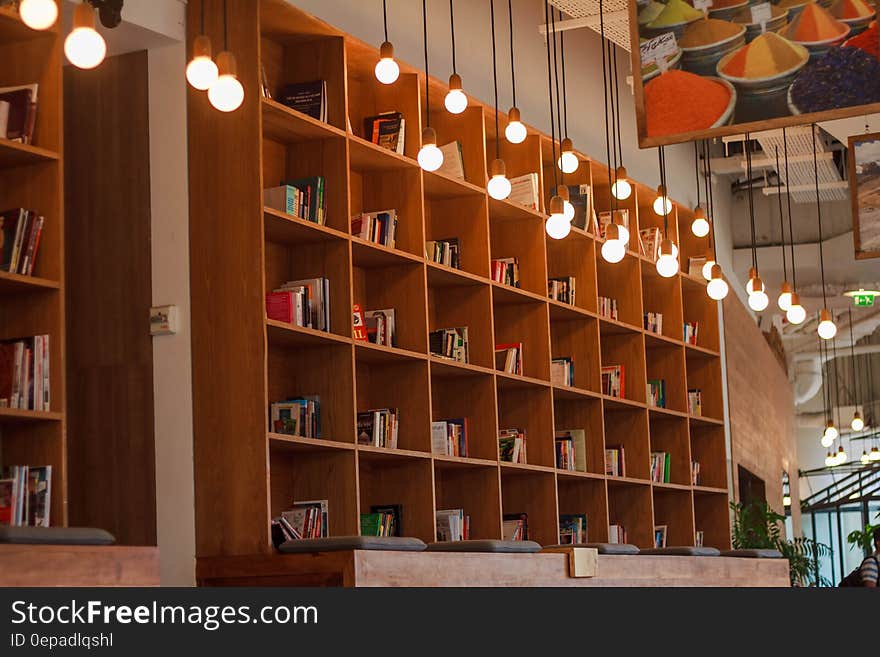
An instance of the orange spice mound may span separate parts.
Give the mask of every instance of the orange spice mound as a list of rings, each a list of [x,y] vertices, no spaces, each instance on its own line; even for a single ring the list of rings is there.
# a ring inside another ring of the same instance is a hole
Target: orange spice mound
[[[783,30],[782,34],[793,41],[807,43],[825,41],[841,37],[849,31],[848,26],[836,19],[825,9],[814,3],[807,5],[799,15]]]
[[[658,136],[682,133],[710,128],[724,113],[730,103],[731,95],[727,87],[717,81],[679,70],[670,70],[647,83],[644,90],[645,97],[647,132],[648,136]]]
[[[793,69],[803,62],[804,53],[788,40],[772,32],[768,32],[756,38],[750,43],[737,50],[723,65],[720,69],[726,76],[737,78],[756,79],[771,77]]]
[[[831,8],[831,14],[836,18],[850,20],[865,18],[874,14],[874,10],[863,0],[838,0]]]

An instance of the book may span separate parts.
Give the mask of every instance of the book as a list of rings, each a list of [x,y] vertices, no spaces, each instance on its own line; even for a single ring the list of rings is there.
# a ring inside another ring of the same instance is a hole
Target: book
[[[659,247],[661,240],[660,228],[654,227],[641,229],[639,233],[641,255],[646,257],[651,261],[655,263],[659,256]]]
[[[469,516],[465,513],[464,509],[458,508],[454,509],[438,509],[436,512],[436,520],[437,538],[439,542],[458,541],[469,540],[470,534],[469,530],[470,520]]]
[[[556,386],[571,387],[574,385],[574,367],[573,360],[569,357],[556,358],[551,360],[551,384]]]
[[[569,200],[575,211],[575,215],[572,221],[573,226],[586,230],[588,222],[591,223],[595,215],[591,201],[591,186],[586,184],[579,185],[568,185],[569,195]]]
[[[667,547],[667,525],[658,525],[654,527],[654,548],[663,548]]]
[[[0,468],[0,526],[11,526],[50,527],[52,466],[34,466],[10,465]]]
[[[625,456],[625,449],[621,444],[615,446],[611,446],[605,449],[605,473],[607,476],[622,477],[626,477]]]
[[[322,225],[326,225],[325,194],[325,178],[321,175],[304,178],[300,178],[281,182],[283,187],[292,187],[299,191],[296,197],[296,211],[292,214],[308,221]],[[285,201],[285,209],[275,208],[286,212],[286,199]],[[275,193],[280,195],[280,191]]]
[[[357,413],[357,444],[394,449],[398,447],[399,421],[399,409],[373,409]]]
[[[456,269],[461,269],[460,252],[460,244],[458,238],[447,238],[440,240],[436,240],[426,241],[425,256],[430,261]]]
[[[282,512],[281,516],[293,530],[294,534],[302,538],[325,538],[329,536],[328,510],[329,505],[328,500],[295,501],[287,510]]]
[[[433,330],[429,334],[429,349],[431,354],[439,357],[448,359],[463,363],[469,363],[469,346],[468,327],[457,327]]]
[[[704,531],[700,530],[695,530],[695,547],[704,547]]]
[[[271,100],[273,96],[271,88],[265,68],[265,67],[262,61],[260,64],[260,77],[261,93],[261,97],[266,98]]]
[[[364,240],[391,248],[395,248],[396,242],[396,231],[398,223],[398,218],[395,208],[376,212],[364,212],[351,218],[351,234]]]
[[[650,453],[650,465],[651,481],[658,483],[670,483],[671,455],[669,452],[655,451]]]
[[[329,331],[330,323],[330,300],[329,280],[325,278],[315,278],[288,282],[266,295],[266,305],[267,315],[269,319],[321,331]]]
[[[361,536],[375,536],[379,537],[396,536],[401,536],[400,530],[401,506],[397,505],[380,506],[376,505],[371,506],[370,513],[362,513],[360,517],[360,532]]]
[[[320,397],[316,395],[309,395],[272,403],[270,407],[270,429],[273,433],[311,438],[321,438],[320,411]]]
[[[609,524],[609,543],[614,544],[627,544],[627,535],[624,526],[619,524]]]
[[[400,155],[404,154],[405,132],[405,120],[401,112],[389,111],[374,116],[366,117],[364,121],[364,138],[371,142]]]
[[[600,316],[615,321],[619,321],[618,303],[616,299],[600,296],[598,298],[598,310]]]
[[[548,297],[552,300],[571,305],[575,305],[576,293],[576,281],[575,277],[568,277],[552,278],[548,279]]]
[[[39,85],[35,83],[0,88],[0,100],[9,104],[5,131],[0,137],[26,144],[33,143],[33,133],[35,127]]]
[[[11,106],[9,102],[4,100],[0,100],[0,138],[6,138],[8,131],[9,114]]]
[[[625,379],[624,372],[625,370],[623,365],[611,365],[601,367],[602,393],[608,396],[619,398],[625,397]]]
[[[495,344],[495,362],[496,370],[510,374],[523,375],[523,343]]]
[[[702,485],[702,478],[700,470],[700,461],[691,461],[691,485],[696,486]]]
[[[35,261],[38,253],[44,218],[33,211],[22,208],[17,208],[0,213],[0,271],[25,275],[33,275]]]
[[[699,257],[688,257],[688,274],[695,277],[702,278],[702,269],[706,262],[706,256]]]
[[[526,434],[524,430],[516,428],[499,430],[499,454],[500,460],[504,462],[524,464],[527,464]]]
[[[33,527],[50,527],[52,465],[36,467],[30,465],[27,471],[28,477],[27,482],[28,508],[27,525]]]
[[[518,258],[513,257],[494,259],[491,262],[491,277],[493,281],[518,288],[520,287],[520,282]]]
[[[467,418],[451,419],[431,422],[432,453],[436,455],[462,457],[468,457],[468,422]]]
[[[309,116],[319,121],[327,122],[327,86],[325,80],[316,80],[310,82],[294,83],[285,85],[278,95],[278,101],[286,106]]]
[[[646,331],[654,334],[661,335],[662,333],[662,327],[663,317],[662,313],[648,312],[644,314],[644,327]]]
[[[574,545],[588,543],[588,523],[587,514],[560,514],[559,519],[559,524],[560,544]]]
[[[454,179],[465,180],[465,172],[461,142],[455,141],[438,147],[443,155],[443,163],[437,171],[438,173]]]
[[[572,471],[586,472],[586,444],[585,429],[565,429],[555,431],[556,459],[556,467],[563,470]]]
[[[396,347],[396,310],[392,308],[390,309],[369,310],[364,312],[365,324],[367,333],[368,341],[374,344],[386,346]]]
[[[698,338],[699,322],[685,322],[683,326],[683,339],[686,344],[697,345],[698,343]]]
[[[402,536],[402,505],[398,504],[392,504],[388,505],[373,505],[369,508],[371,513],[381,514],[383,517],[386,536]]]
[[[0,408],[6,408],[36,411],[50,411],[50,387],[49,364],[50,347],[48,335],[39,335],[28,338],[0,341]]]
[[[503,540],[514,541],[522,541],[529,540],[528,517],[526,513],[503,514],[502,527],[502,536]]]
[[[701,389],[689,389],[687,394],[688,398],[688,409],[690,414],[696,416],[702,416],[702,408]]]
[[[353,304],[353,318],[352,335],[354,340],[364,342],[368,342],[368,337],[364,314],[360,304]]]
[[[604,240],[607,226],[612,222],[612,218],[616,219],[618,224],[628,229],[629,229],[629,209],[617,209],[612,211],[606,211],[598,213],[599,235]]]
[[[518,204],[537,212],[540,208],[539,201],[539,179],[537,173],[528,173],[510,179],[511,188],[511,192],[507,200],[512,203]]]
[[[666,408],[666,393],[665,380],[659,379],[655,380],[649,380],[647,384],[647,402],[650,407]]]

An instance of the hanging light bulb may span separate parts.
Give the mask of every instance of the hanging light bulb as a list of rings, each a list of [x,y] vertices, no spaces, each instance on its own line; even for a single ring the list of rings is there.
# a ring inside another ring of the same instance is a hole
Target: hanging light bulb
[[[821,446],[829,449],[834,442],[835,438],[830,436],[825,432],[820,438],[820,442]]]
[[[653,203],[653,209],[656,214],[660,216],[668,215],[672,210],[672,201],[668,198],[664,185],[659,185],[657,191],[657,195]]]
[[[605,241],[601,249],[601,254],[604,260],[612,264],[620,262],[624,258],[626,250],[624,244],[619,237],[619,227],[614,223],[609,223],[605,229]]]
[[[841,444],[837,453],[837,460],[838,464],[842,464],[848,462],[848,455],[843,446]]]
[[[425,127],[422,132],[422,146],[417,157],[420,167],[424,170],[430,172],[435,171],[441,167],[444,159],[442,151],[437,146],[437,136],[435,130],[430,127]]]
[[[699,238],[705,237],[710,232],[710,225],[705,215],[705,213],[702,207],[698,206],[694,212],[694,219],[691,225],[691,230],[694,235]]]
[[[789,309],[786,313],[786,317],[789,322],[794,325],[800,325],[806,318],[806,310],[800,303],[798,294],[794,292],[791,295],[791,304]]]
[[[91,69],[97,67],[104,59],[106,55],[106,43],[103,38],[95,29],[95,10],[88,2],[84,1],[75,7],[73,19],[73,29],[65,40],[64,47],[65,54],[70,62],[75,66],[82,69]]]
[[[863,452],[860,458],[860,462],[862,465],[866,465],[870,462],[870,458],[866,450],[863,450]]]
[[[508,117],[508,123],[505,129],[505,136],[508,141],[513,144],[520,144],[527,138],[527,131],[526,126],[522,123],[520,111],[517,107],[513,107],[509,110]]]
[[[829,420],[825,429],[824,436],[829,437],[832,441],[836,440],[839,436],[839,432],[834,424],[833,420]]]
[[[611,188],[611,193],[613,197],[619,200],[627,200],[631,195],[632,191],[632,187],[627,178],[627,172],[625,166],[619,166],[615,173],[615,181]]]
[[[570,232],[571,228],[571,223],[565,218],[563,198],[555,194],[550,200],[549,207],[550,215],[546,221],[545,225],[545,229],[549,237],[557,240],[565,238]]]
[[[729,291],[729,286],[723,277],[720,265],[714,264],[711,273],[711,278],[707,286],[707,293],[710,298],[717,301],[723,300],[727,295]]]
[[[856,432],[859,432],[863,430],[865,426],[864,421],[861,417],[857,409],[854,413],[851,423],[851,429]]]
[[[703,277],[706,281],[710,281],[712,278],[712,270],[716,262],[713,254],[711,250],[708,250],[705,255],[705,262],[702,268],[701,273]]]
[[[819,335],[822,339],[829,340],[835,337],[837,330],[836,324],[834,322],[831,313],[827,309],[823,309],[820,313],[820,321],[817,330]]]
[[[210,39],[206,35],[202,34],[195,38],[193,45],[193,51],[192,58],[186,67],[186,76],[190,85],[197,90],[206,91],[215,83],[218,77],[218,68],[212,58],[212,47]]]
[[[630,234],[628,229],[623,224],[619,214],[615,212],[612,213],[613,218],[612,223],[617,224],[619,238],[618,238],[625,248],[628,246],[630,239]],[[673,254],[677,259],[677,248],[673,243]]]
[[[561,141],[561,154],[557,162],[558,167],[563,173],[570,174],[575,173],[579,166],[579,161],[574,152],[573,143],[571,139],[567,137]]]
[[[576,213],[573,205],[570,201],[570,193],[567,185],[559,185],[556,189],[556,194],[560,196],[563,200],[564,209],[563,214],[569,222],[573,221]]]
[[[746,292],[750,295],[754,293],[756,289],[760,289],[760,291],[766,291],[763,284],[760,280],[757,269],[754,267],[749,268],[749,279],[746,286]],[[756,281],[760,283],[760,288],[756,287]]]
[[[873,446],[869,455],[870,460],[873,462],[880,461],[880,450],[877,446]]]
[[[791,496],[789,495],[784,495],[783,498],[783,505],[786,507],[790,507],[792,502]]]
[[[237,65],[234,55],[228,51],[223,51],[217,55],[218,77],[208,91],[208,98],[212,106],[216,109],[223,112],[231,112],[240,107],[244,99],[244,90],[237,77]]]
[[[836,459],[834,454],[829,451],[826,455],[824,463],[828,467],[833,467],[837,464]]]
[[[19,13],[22,20],[29,28],[36,30],[45,30],[51,27],[56,22],[58,15],[58,9],[55,0],[21,0],[19,7]]]
[[[791,308],[792,302],[792,296],[793,292],[789,282],[782,282],[780,294],[777,300],[777,305],[781,311],[786,312]]]
[[[394,46],[388,41],[384,41],[380,47],[380,58],[375,67],[374,71],[376,79],[381,83],[386,85],[393,84],[399,78],[400,70],[398,63],[394,60]]]
[[[669,278],[675,275],[679,269],[679,264],[675,252],[675,246],[673,242],[667,238],[661,241],[659,251],[659,256],[656,265],[657,272],[661,277]]]
[[[453,114],[461,114],[468,107],[468,100],[462,89],[462,82],[461,78],[458,74],[454,73],[449,77],[449,90],[445,98],[444,103],[446,110]]]
[[[511,190],[511,184],[509,180],[506,176],[506,167],[503,159],[496,159],[491,162],[489,173],[490,179],[487,185],[487,191],[492,198],[498,200],[503,200],[509,197]]]
[[[751,309],[756,312],[760,312],[766,309],[769,305],[769,298],[764,289],[764,285],[759,276],[757,276],[751,280],[754,292],[748,295],[748,304]]]

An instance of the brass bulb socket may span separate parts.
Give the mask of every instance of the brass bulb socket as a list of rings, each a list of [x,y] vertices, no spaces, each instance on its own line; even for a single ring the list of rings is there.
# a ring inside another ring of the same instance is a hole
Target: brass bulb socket
[[[660,244],[659,251],[660,256],[666,255],[671,256],[674,252],[673,248],[673,244],[672,240],[668,239],[663,239]]]
[[[559,185],[556,189],[556,194],[561,197],[565,201],[570,201],[570,193],[568,187],[565,185]]]
[[[452,91],[457,90],[459,91],[463,89],[461,77],[457,73],[453,73],[449,78],[449,90]]]
[[[509,122],[521,122],[521,115],[520,110],[516,107],[512,107],[508,113],[508,118]]]
[[[95,17],[95,8],[85,0],[74,8],[72,24],[73,29],[84,28],[88,28],[95,29],[96,24]]]
[[[562,140],[560,149],[562,153],[573,152],[574,149],[572,140],[567,137]]]
[[[722,279],[722,269],[720,265],[714,264],[711,268],[711,280]]]
[[[694,211],[694,218],[695,220],[700,219],[704,219],[705,221],[706,217],[705,212],[701,206],[697,206]]]
[[[828,309],[823,308],[820,312],[820,317],[819,319],[820,323],[826,321],[833,322],[833,317]]]
[[[781,293],[787,293],[791,295],[792,295],[792,300],[794,296],[793,294],[793,290],[790,284],[786,281],[784,281],[781,285]]]
[[[431,145],[437,145],[437,135],[435,130],[431,127],[425,127],[422,132],[422,146]]]
[[[792,307],[801,305],[800,304],[799,295],[795,292],[791,292],[791,305]]]
[[[233,77],[237,77],[237,63],[233,54],[229,51],[222,51],[217,56],[216,61],[219,76],[228,75]]]
[[[195,37],[192,47],[192,55],[193,59],[200,57],[205,57],[212,60],[212,46],[210,38],[207,36],[202,34]]]
[[[554,195],[550,200],[549,205],[549,215],[560,215],[564,214],[564,202],[562,198],[558,195]]]
[[[605,241],[619,240],[620,239],[618,226],[614,223],[606,224],[605,231]]]
[[[489,174],[490,178],[497,176],[506,176],[506,167],[505,162],[501,159],[494,159],[491,163],[489,169]]]
[[[763,282],[759,276],[755,276],[752,280],[752,286],[754,294],[760,293],[764,288]]]
[[[623,166],[619,166],[615,172],[615,178],[618,180],[622,180],[627,178],[627,169]]]
[[[750,282],[754,279],[758,278],[758,272],[756,268],[752,267],[750,267],[748,273]]]
[[[394,55],[394,47],[390,42],[386,41],[381,44],[380,49],[380,59],[393,59]]]

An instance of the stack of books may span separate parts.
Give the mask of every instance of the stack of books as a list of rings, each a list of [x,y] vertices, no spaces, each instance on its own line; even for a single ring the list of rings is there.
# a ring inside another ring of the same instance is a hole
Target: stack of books
[[[556,467],[562,470],[586,472],[586,460],[585,429],[564,429],[555,432],[556,459]]]
[[[443,163],[436,173],[438,173],[454,179],[461,180],[465,180],[465,172],[461,142],[455,141],[439,147],[443,155]]]
[[[437,540],[440,542],[470,540],[470,517],[465,513],[464,509],[458,508],[453,509],[438,509],[436,512],[436,520]]]
[[[670,483],[671,454],[668,452],[657,451],[651,452],[650,459],[650,463],[651,481],[658,483]]]
[[[52,466],[24,466],[10,465],[0,469],[0,526],[11,526],[50,527],[50,520]]]
[[[700,530],[695,530],[695,547],[704,547],[704,531]]]
[[[294,501],[290,508],[282,513],[278,519],[281,526],[289,535],[287,540],[296,540],[308,538],[324,538],[329,536],[328,509],[328,500]]]
[[[696,461],[691,461],[691,485],[696,486],[700,486],[702,481],[700,469],[700,462]]]
[[[436,455],[462,457],[468,457],[468,418],[459,418],[431,422],[432,453]]]
[[[271,420],[271,431],[275,433],[310,438],[321,438],[320,411],[320,396],[310,395],[272,403],[270,407]]]
[[[571,305],[575,305],[575,296],[576,290],[575,281],[575,277],[568,277],[552,278],[548,280],[548,297],[552,300]]]
[[[35,126],[38,96],[38,83],[0,88],[0,138],[25,144],[31,144]]]
[[[537,173],[529,173],[510,179],[511,188],[511,192],[508,198],[510,202],[524,206],[534,211],[539,211],[539,181]]]
[[[517,257],[494,259],[491,263],[491,275],[494,282],[500,283],[518,288],[520,287],[520,279],[518,261]]]
[[[649,380],[647,384],[647,402],[650,407],[666,408],[666,397],[665,380]]]
[[[642,229],[639,231],[640,249],[642,255],[648,258],[651,262],[656,262],[659,256],[659,247],[661,240],[660,230],[656,227]]]
[[[264,190],[264,206],[321,225],[326,225],[325,200],[325,180],[323,176],[316,176],[286,182],[282,185]]]
[[[460,258],[460,244],[458,238],[448,238],[441,240],[426,241],[425,257],[430,261],[456,269],[461,269]]]
[[[644,327],[646,331],[660,335],[662,334],[663,318],[662,313],[647,312],[644,316]]]
[[[697,345],[698,329],[698,322],[685,322],[683,326],[683,335],[685,344]]]
[[[629,209],[618,209],[613,211],[600,212],[598,216],[599,228],[599,236],[604,239],[607,227],[612,221],[612,216],[617,219],[617,224],[621,225],[629,230]]]
[[[688,409],[690,414],[696,416],[702,416],[702,408],[701,389],[688,389]]]
[[[360,517],[360,530],[361,536],[376,536],[381,537],[396,536],[400,536],[401,505],[392,505],[390,506],[371,506],[371,513],[362,513]]]
[[[290,281],[266,295],[267,318],[274,320],[303,327],[324,331],[330,331],[330,289],[329,278],[315,278],[311,279]]]
[[[351,218],[351,234],[363,240],[391,248],[395,248],[396,242],[396,230],[398,221],[395,209],[373,212],[365,212]]]
[[[626,477],[625,460],[625,451],[623,445],[617,445],[605,449],[605,473],[607,476],[622,477]]]
[[[499,430],[499,452],[500,460],[504,462],[523,464],[527,463],[526,435],[524,430],[515,428]]]
[[[625,393],[624,380],[624,365],[612,365],[610,366],[603,366],[601,369],[602,393],[608,396],[619,398],[623,398]]]
[[[429,349],[431,354],[437,356],[463,363],[469,363],[469,346],[468,327],[456,327],[450,328],[438,329],[430,332],[429,337]]]
[[[357,444],[396,449],[398,444],[399,418],[399,409],[393,409],[386,408],[357,412]]]
[[[509,343],[505,344],[497,344],[495,347],[495,362],[496,370],[510,374],[523,375],[523,343]]]
[[[374,116],[364,118],[364,139],[400,155],[404,155],[405,135],[405,120],[401,112],[390,111]]]
[[[587,514],[561,514],[559,517],[559,524],[560,544],[569,544],[574,545],[587,543]]]
[[[377,345],[397,347],[396,334],[396,310],[392,309],[368,310],[364,312],[364,325],[366,329],[367,341]]]
[[[278,101],[290,108],[307,115],[319,121],[327,122],[328,118],[327,109],[327,87],[325,79],[307,82],[289,84],[283,87],[278,97]]]
[[[627,535],[624,526],[619,524],[609,524],[609,543],[614,544],[627,544]]]
[[[654,527],[654,548],[665,548],[667,545],[667,525],[658,525]]]
[[[0,408],[39,411],[50,411],[50,352],[48,335],[39,335],[23,339],[0,341]]]
[[[616,299],[599,296],[598,299],[598,310],[600,316],[611,320],[618,321],[619,317],[618,310],[618,305]]]
[[[38,215],[35,211],[18,208],[0,213],[0,272],[4,272],[25,275],[33,275],[34,265],[39,248],[41,235],[44,222],[44,217]]]
[[[529,540],[528,517],[526,513],[503,514],[502,531],[502,536],[504,540],[517,541]]]
[[[569,357],[551,359],[551,384],[564,387],[572,387],[574,384],[573,360]]]

